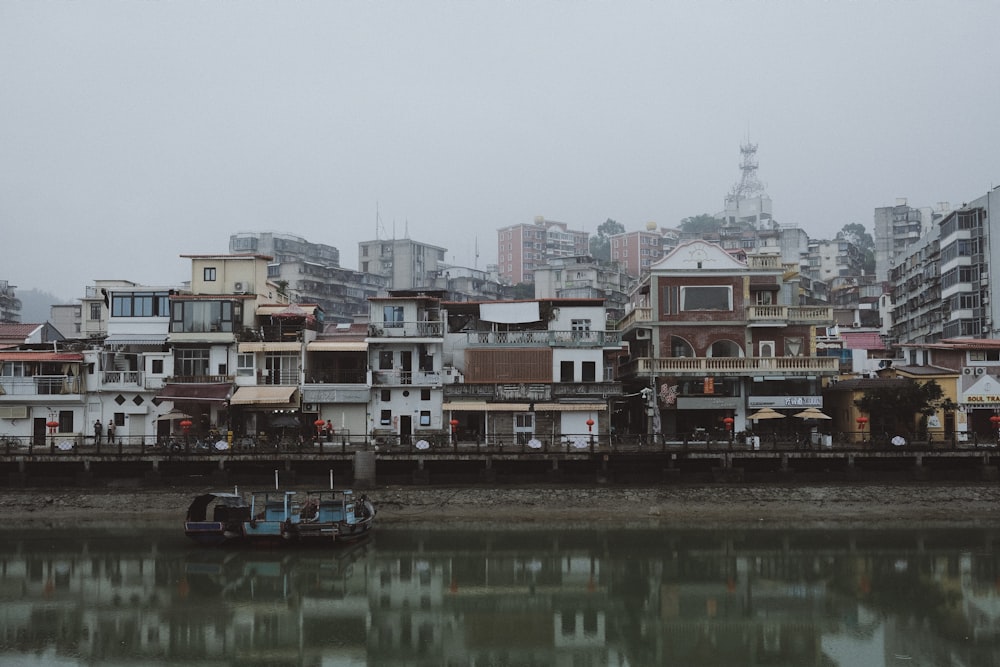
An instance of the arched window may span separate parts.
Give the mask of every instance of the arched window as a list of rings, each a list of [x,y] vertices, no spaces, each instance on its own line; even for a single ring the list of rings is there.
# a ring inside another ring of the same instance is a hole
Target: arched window
[[[696,356],[692,346],[683,338],[676,336],[671,336],[671,357],[687,357],[692,358]]]
[[[720,340],[713,343],[708,352],[708,357],[744,357],[744,352],[740,345],[731,340]]]

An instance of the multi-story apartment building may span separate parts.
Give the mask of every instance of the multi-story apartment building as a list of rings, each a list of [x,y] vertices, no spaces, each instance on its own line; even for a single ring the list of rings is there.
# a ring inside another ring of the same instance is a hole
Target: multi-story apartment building
[[[271,256],[272,260],[268,267],[268,278],[277,285],[295,302],[316,304],[322,309],[328,322],[351,322],[355,316],[368,314],[367,299],[383,293],[388,282],[388,277],[341,267],[339,261],[340,253],[336,247],[310,242],[300,237],[270,232],[242,232],[230,236],[230,253],[253,253]]]
[[[625,420],[619,427],[633,432],[662,433],[669,437],[686,437],[701,430],[721,431],[725,423],[738,431],[751,427],[747,417],[758,408],[797,409],[807,406],[822,407],[821,386],[823,379],[837,376],[839,363],[835,357],[816,357],[816,330],[834,324],[830,307],[790,305],[797,303],[797,282],[786,282],[787,271],[777,255],[750,255],[742,262],[715,244],[693,240],[680,246],[651,268],[650,276],[635,293],[632,309],[619,326],[629,346],[629,357],[619,370],[628,395],[647,389],[655,390],[648,405],[636,400],[626,405]]]
[[[444,303],[447,330],[443,350],[444,412],[458,435],[541,448],[544,444],[588,446],[590,435],[609,434],[611,403],[621,397],[621,386],[614,377],[617,356],[621,350],[621,336],[608,328],[602,299],[553,299],[478,303]]]
[[[650,266],[660,260],[664,254],[677,245],[680,234],[680,230],[663,228],[658,229],[655,223],[651,222],[646,225],[646,230],[627,232],[610,236],[610,260],[620,265],[630,276],[638,278],[648,272]]]
[[[0,322],[16,323],[20,321],[20,313],[22,306],[21,300],[16,297],[15,292],[16,286],[12,285],[6,280],[0,280]]]
[[[444,265],[446,249],[441,247],[406,239],[382,239],[362,242],[358,244],[358,267],[361,272],[374,274],[382,277],[387,281],[386,288],[390,290],[398,290],[428,288],[433,285],[436,278]]]
[[[599,262],[588,256],[552,258],[546,266],[535,270],[534,295],[535,299],[602,299],[609,319],[614,322],[621,318],[630,293],[636,282],[635,278],[622,270],[618,265]]]
[[[874,212],[875,270],[877,281],[884,282],[889,280],[889,271],[908,253],[907,247],[916,243],[930,232],[935,224],[950,210],[949,204],[941,202],[934,208],[927,207],[917,208],[909,206],[906,198],[898,198],[894,206],[876,208]]]
[[[518,224],[498,229],[498,242],[497,249],[499,278],[508,284],[533,283],[535,269],[545,266],[548,259],[555,257],[563,257],[589,254],[589,236],[586,231],[570,230],[567,223],[548,220],[541,216],[537,216],[532,224]]]
[[[821,280],[828,284],[831,289],[836,289],[846,280],[855,280],[863,274],[863,256],[859,247],[852,242],[842,239],[832,240],[809,240],[807,252],[803,258],[804,269],[811,278]]]
[[[995,190],[946,214],[916,243],[906,248],[906,252],[898,257],[889,274],[892,285],[893,303],[891,337],[899,343],[929,343],[945,339],[994,338],[1000,329],[996,323],[1000,314],[1000,306],[993,297],[999,283],[989,269],[992,263],[1000,260],[1000,250],[992,247],[991,238],[1000,228],[1000,224],[991,219],[990,211],[1000,204],[1000,191]]]
[[[447,299],[455,301],[468,301],[495,300],[500,298],[501,286],[494,265],[484,270],[452,265],[442,265],[432,287],[447,294]]]

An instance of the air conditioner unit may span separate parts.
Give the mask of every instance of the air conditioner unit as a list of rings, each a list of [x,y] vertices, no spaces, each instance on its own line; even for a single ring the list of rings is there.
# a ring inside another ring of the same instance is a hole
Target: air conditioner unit
[[[234,291],[237,293],[245,293],[246,289],[245,283],[241,281],[235,281],[234,284]]]
[[[853,327],[851,328],[860,328],[861,325],[860,322],[852,322],[851,326]]]
[[[641,340],[644,339],[649,339],[651,336],[651,331],[648,329],[636,329],[636,338]]]
[[[981,375],[985,374],[986,370],[985,367],[978,367],[974,370],[976,375]]]
[[[306,412],[316,412],[317,408],[315,403],[304,403],[303,406],[303,411]]]
[[[962,369],[963,374],[966,375],[973,375],[974,373],[974,369],[970,367],[966,367]]]

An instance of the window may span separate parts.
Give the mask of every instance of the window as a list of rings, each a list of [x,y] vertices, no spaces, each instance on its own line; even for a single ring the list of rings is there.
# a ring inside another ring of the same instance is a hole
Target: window
[[[574,361],[562,361],[560,364],[560,382],[574,382]]]
[[[402,328],[404,319],[403,310],[403,306],[383,306],[383,320],[385,328]]]
[[[803,345],[803,337],[786,337],[784,340],[785,352],[785,356],[794,357],[799,357],[804,356]]]
[[[381,402],[391,402],[391,390],[384,389],[380,391],[380,398]]]
[[[203,280],[207,282],[212,282],[216,281],[216,267],[205,267],[203,270]]]
[[[591,319],[572,319],[571,322],[571,327],[572,331],[590,332],[591,327]]]
[[[592,382],[596,381],[596,362],[590,361],[583,361],[581,369],[581,382]]]
[[[239,353],[237,356],[237,376],[250,377],[254,376],[254,355],[251,353]]]
[[[388,370],[393,368],[393,351],[379,351],[379,370]]]
[[[264,359],[265,379],[266,384],[276,384],[285,385],[298,384],[298,379],[299,355],[294,354],[266,354]]]
[[[420,394],[420,401],[427,401],[431,400],[431,393],[430,389],[421,389]]]
[[[223,301],[176,301],[172,304],[170,329],[172,333],[233,332],[235,328],[242,319],[242,306],[239,302]]]
[[[431,415],[430,411],[420,411],[419,416],[419,426],[430,426],[431,422]]]
[[[99,321],[101,318],[102,304],[98,302],[96,303],[91,303],[89,310],[89,320],[94,321]]]
[[[174,353],[174,371],[176,376],[186,377],[205,376],[209,374],[209,350],[206,348],[175,348]]]
[[[164,371],[162,359],[152,359],[150,368],[152,374],[162,375]]]
[[[680,289],[681,311],[707,310],[732,311],[732,288],[728,286],[682,286]]]
[[[161,293],[114,293],[111,298],[111,317],[165,317],[169,315],[169,298],[167,292]]]
[[[771,292],[767,291],[760,291],[755,293],[755,305],[762,306],[773,305],[773,296]]]
[[[387,409],[380,410],[380,425],[386,426],[391,425],[391,410]]]

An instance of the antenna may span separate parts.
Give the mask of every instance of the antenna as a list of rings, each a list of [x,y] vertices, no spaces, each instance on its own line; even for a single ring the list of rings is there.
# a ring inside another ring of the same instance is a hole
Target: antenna
[[[748,140],[740,146],[741,160],[740,164],[741,176],[739,183],[735,184],[730,193],[730,197],[737,200],[749,198],[755,195],[764,193],[765,186],[757,177],[758,162],[756,157],[757,145],[752,143]]]
[[[473,269],[478,269],[479,250],[478,243],[478,235],[475,238],[475,256]]]

